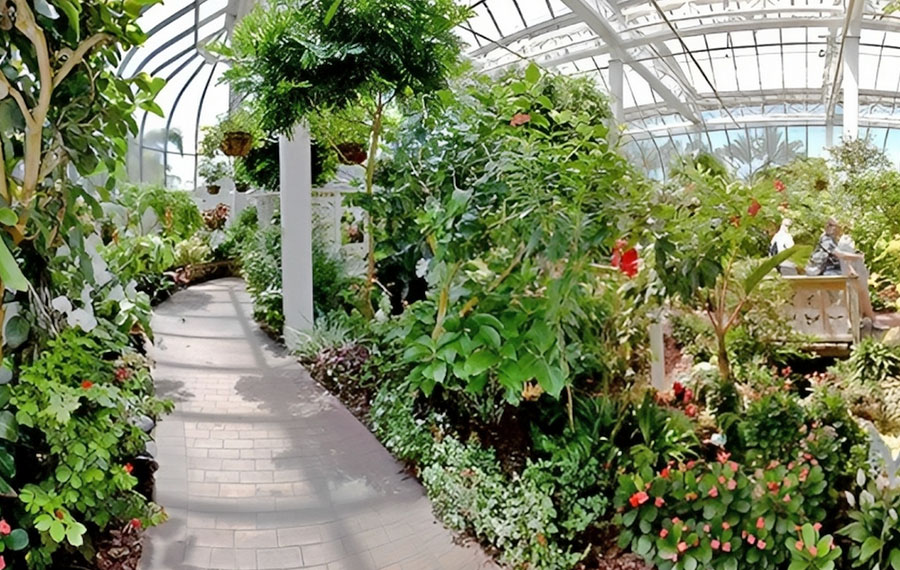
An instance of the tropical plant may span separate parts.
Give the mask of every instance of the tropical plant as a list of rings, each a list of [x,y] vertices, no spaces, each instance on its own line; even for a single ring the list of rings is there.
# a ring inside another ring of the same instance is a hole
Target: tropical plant
[[[200,161],[198,168],[198,174],[206,181],[207,185],[218,185],[222,179],[233,177],[233,170],[232,166],[228,160],[220,158],[211,158],[203,157]]]
[[[849,515],[852,522],[840,530],[840,534],[847,536],[853,543],[849,550],[854,568],[878,569],[897,568],[900,564],[900,519],[897,514],[900,507],[900,491],[896,485],[870,477],[860,470],[857,475],[858,495],[846,491],[845,496],[851,508]]]
[[[258,6],[236,26],[229,47],[219,46],[218,50],[231,60],[231,67],[224,75],[237,92],[253,97],[262,129],[279,134],[288,134],[299,121],[317,111],[361,106],[371,119],[365,193],[372,197],[376,163],[382,136],[385,111],[392,101],[440,89],[459,54],[459,41],[452,28],[464,20],[468,12],[451,0],[391,0],[376,2],[365,0],[280,0],[273,5]],[[364,292],[363,307],[372,315],[371,293],[375,279],[374,241],[370,240],[368,279]],[[368,233],[373,234],[371,218]]]
[[[0,32],[0,49],[5,55],[5,73],[0,75],[3,144],[0,160],[4,167],[0,180],[0,197],[5,205],[0,211],[0,226],[4,232],[0,245],[0,287],[23,291],[29,286],[12,253],[14,247],[32,240],[40,252],[55,249],[58,236],[77,223],[69,207],[78,197],[96,206],[96,199],[81,186],[68,182],[65,169],[71,164],[84,177],[103,169],[110,173],[116,172],[124,155],[127,136],[137,134],[138,127],[132,115],[138,107],[161,115],[161,110],[152,100],[164,84],[143,73],[132,79],[120,77],[115,70],[123,52],[145,40],[135,20],[153,0],[74,1],[64,0],[54,4],[14,0],[3,6],[4,29]],[[106,189],[114,187],[116,176],[109,176]]]
[[[125,209],[124,228],[140,235],[158,233],[166,238],[178,240],[188,239],[203,226],[200,211],[189,192],[180,190],[174,190],[155,185],[124,185],[115,191],[115,203]],[[155,214],[148,219],[148,210]]]

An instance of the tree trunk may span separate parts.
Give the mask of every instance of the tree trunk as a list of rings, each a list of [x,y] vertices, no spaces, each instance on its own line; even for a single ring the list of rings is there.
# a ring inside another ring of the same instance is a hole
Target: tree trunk
[[[374,232],[374,220],[370,211],[367,217],[366,232],[368,239],[367,268],[367,277],[363,294],[362,311],[367,318],[373,318],[375,313],[371,298],[375,279],[375,255]],[[371,143],[367,159],[366,178],[366,191],[371,201],[374,189],[374,178],[377,152],[378,152],[382,127],[384,107],[381,97],[379,96],[373,119],[371,138]]]
[[[720,375],[723,381],[730,381],[731,377],[730,364],[727,353],[725,338],[725,334],[716,332],[717,340],[717,345],[718,349],[717,354],[718,367]]]

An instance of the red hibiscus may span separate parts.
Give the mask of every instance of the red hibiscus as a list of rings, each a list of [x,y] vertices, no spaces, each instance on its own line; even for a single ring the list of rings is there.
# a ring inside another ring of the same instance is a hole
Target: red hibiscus
[[[516,127],[521,126],[530,122],[531,118],[530,114],[522,113],[516,113],[510,121],[510,125]]]
[[[81,387],[86,390],[91,388],[94,384],[90,381],[89,380],[85,380],[81,383]]]
[[[761,209],[761,204],[754,198],[748,208],[747,212],[751,217],[755,217]]]
[[[628,243],[624,240],[618,240],[613,250],[611,261],[611,265],[619,270],[630,278],[633,278],[638,272],[638,267],[639,257],[637,251],[633,248],[625,249]]]
[[[786,188],[785,184],[779,179],[774,180],[774,187],[777,192],[783,192]]]
[[[642,491],[638,491],[630,497],[629,502],[633,508],[635,508],[645,503],[649,500],[649,496],[646,492]]]

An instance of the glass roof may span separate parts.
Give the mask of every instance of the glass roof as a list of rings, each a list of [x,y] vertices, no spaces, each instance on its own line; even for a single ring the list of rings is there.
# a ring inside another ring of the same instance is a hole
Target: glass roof
[[[859,26],[859,76],[860,132],[900,160],[900,110],[900,16],[884,13],[888,0],[465,0],[474,15],[457,30],[467,46],[466,53],[484,70],[491,73],[532,60],[549,71],[592,78],[605,91],[610,92],[610,61],[623,63],[622,117],[626,151],[651,175],[663,176],[671,154],[699,148],[716,150],[746,174],[768,162],[798,155],[817,155],[840,138],[843,113],[841,85],[845,40]],[[209,56],[203,46],[211,40],[225,38],[235,20],[248,10],[254,0],[169,0],[148,10],[141,20],[149,42],[129,55],[121,69],[125,75],[143,70],[165,77],[169,82],[159,98],[167,117],[141,116],[142,136],[136,143],[130,166],[133,178],[193,187],[198,129],[228,109],[228,89],[217,83],[224,64]]]

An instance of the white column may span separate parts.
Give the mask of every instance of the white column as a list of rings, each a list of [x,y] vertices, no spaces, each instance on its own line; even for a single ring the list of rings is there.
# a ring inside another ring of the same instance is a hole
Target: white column
[[[845,140],[857,139],[858,135],[859,109],[859,57],[860,17],[851,17],[850,22],[843,44],[843,60],[842,81],[843,103],[843,136]],[[864,2],[859,0],[853,10],[861,10]]]
[[[610,122],[610,141],[615,142],[618,137],[618,128],[624,121],[624,73],[622,61],[618,59],[610,59],[609,64],[609,81],[611,102],[612,118]]]
[[[287,346],[293,349],[313,326],[312,236],[311,199],[312,186],[310,136],[305,126],[297,126],[290,140],[284,136],[280,137],[280,193],[282,240],[282,267],[285,325],[284,336]]]

